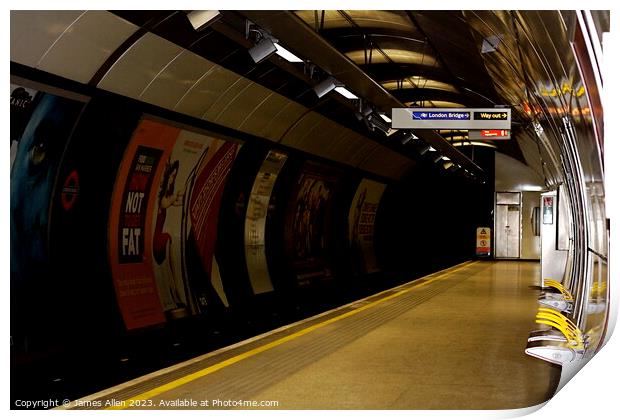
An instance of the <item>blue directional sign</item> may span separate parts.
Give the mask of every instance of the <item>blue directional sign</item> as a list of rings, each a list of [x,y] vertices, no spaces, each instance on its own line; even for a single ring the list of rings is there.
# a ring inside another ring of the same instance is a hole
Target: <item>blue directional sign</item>
[[[424,111],[422,112],[412,112],[412,119],[417,120],[470,120],[470,112],[432,112]]]
[[[507,107],[505,108],[392,108],[392,129],[458,129],[481,130],[510,130],[511,126],[511,109]]]

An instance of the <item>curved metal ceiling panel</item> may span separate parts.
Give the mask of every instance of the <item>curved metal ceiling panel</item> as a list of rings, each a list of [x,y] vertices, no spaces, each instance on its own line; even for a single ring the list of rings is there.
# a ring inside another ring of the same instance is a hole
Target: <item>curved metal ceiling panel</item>
[[[376,143],[367,141],[366,139],[357,133],[348,129],[344,136],[334,140],[330,148],[328,149],[327,154],[333,158],[357,168],[379,145]]]
[[[137,99],[147,90],[153,81],[182,53],[183,49],[164,39],[151,33],[146,33],[123,54],[112,66],[99,83],[97,87]]]
[[[246,88],[241,91],[234,97],[222,108],[218,117],[214,120],[215,122],[232,128],[239,129],[242,124],[247,120],[249,115],[255,114],[256,108],[260,106],[262,103],[272,92],[266,88],[258,84],[251,82]]]
[[[177,55],[173,60],[148,86],[141,95],[139,99],[168,109],[174,109],[184,96],[213,65],[203,58],[186,50],[184,50],[181,54]]]
[[[319,122],[301,137],[296,140],[296,147],[300,149],[319,156],[331,159],[333,158],[328,151],[331,145],[335,139],[344,135],[347,129],[329,120],[319,116]]]
[[[221,92],[220,96],[214,101],[209,109],[205,113],[202,118],[211,121],[216,121],[222,116],[224,109],[226,109],[230,102],[236,100],[253,82],[241,76],[237,76],[237,80],[236,80],[228,86],[217,81],[217,85],[220,86]]]
[[[205,114],[212,106],[215,101],[221,96],[222,92],[228,86],[238,80],[239,76],[219,66],[209,62],[211,66],[185,94],[179,101],[173,110],[202,119]]]
[[[286,98],[274,92],[270,92],[264,99],[257,104],[251,112],[247,114],[238,128],[239,130],[252,133],[263,133],[268,128],[269,124],[273,121],[275,116],[282,111],[282,108],[287,106],[290,101]],[[258,134],[263,137],[267,137],[263,134]]]
[[[317,126],[321,123],[322,118],[318,113],[309,111],[294,123],[282,139],[281,143],[292,147],[299,148],[303,145],[305,137]],[[306,143],[306,147],[308,147],[308,143]],[[307,150],[306,148],[301,150]]]
[[[379,145],[358,167],[361,169],[384,176],[389,178],[398,179],[405,175],[415,164],[414,161],[383,146]]]
[[[20,64],[36,68],[40,60],[46,53],[71,25],[83,15],[86,11],[10,11],[10,52],[11,60]]]
[[[369,28],[396,29],[410,31],[413,29],[409,20],[398,11],[358,10],[347,10],[343,12],[358,25],[361,27]],[[317,21],[323,20],[323,28],[326,29],[346,27],[351,27],[351,21],[338,11],[334,10],[317,11],[311,10],[295,11],[295,14],[307,24],[313,27]],[[324,17],[319,16],[324,12]]]
[[[523,131],[519,131],[514,137],[518,144],[527,165],[539,175],[544,178],[544,174],[542,166],[541,155],[540,157],[538,145],[535,139],[527,133]]]
[[[391,178],[397,178],[413,164],[412,160],[392,151],[370,139],[261,85],[220,66],[151,32],[147,32],[127,48],[107,70],[99,82],[97,87],[168,109],[203,119],[258,136],[316,155]],[[105,11],[73,12],[11,12],[11,60],[83,83],[88,83],[110,56],[139,28],[120,17]]]
[[[41,59],[36,68],[52,73],[83,83],[88,83],[112,53],[136,31],[138,27],[108,12],[102,11],[88,11],[82,15],[69,27],[65,31]],[[79,60],[79,65],[66,65],[75,61],[77,56]]]
[[[285,104],[277,113],[274,113],[272,118],[264,128],[256,134],[276,142],[280,142],[283,137],[296,121],[301,118],[303,114],[307,112],[306,108],[299,104],[283,97]]]

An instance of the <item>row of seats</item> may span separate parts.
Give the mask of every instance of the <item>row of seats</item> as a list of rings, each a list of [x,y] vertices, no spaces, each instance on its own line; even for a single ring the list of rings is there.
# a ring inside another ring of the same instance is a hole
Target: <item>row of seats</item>
[[[550,279],[544,279],[544,286],[539,299],[540,307],[536,315],[536,323],[547,326],[548,328],[531,331],[525,353],[529,355],[555,364],[562,365],[583,358],[587,344],[587,338],[570,317],[573,310],[574,296],[561,282]]]

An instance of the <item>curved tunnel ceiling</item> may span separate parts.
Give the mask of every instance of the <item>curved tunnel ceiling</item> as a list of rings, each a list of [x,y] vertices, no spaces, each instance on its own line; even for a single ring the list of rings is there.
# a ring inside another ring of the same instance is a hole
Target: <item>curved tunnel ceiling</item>
[[[405,105],[411,107],[431,107],[444,108],[477,107],[481,108],[509,104],[497,94],[492,80],[481,57],[480,49],[462,12],[458,11],[358,11],[354,10],[320,11],[295,11],[296,15],[355,63]],[[525,162],[518,146],[504,142],[495,145],[500,151]]]
[[[358,87],[359,96],[380,108],[404,106],[443,107],[488,107],[506,105],[513,107],[513,138],[518,141],[495,142],[498,151],[532,166],[538,173],[545,173],[538,162],[544,158],[557,168],[553,149],[541,150],[531,125],[532,118],[548,121],[546,135],[559,137],[558,118],[566,112],[560,96],[576,97],[583,91],[573,62],[558,51],[557,45],[568,45],[565,28],[558,26],[561,12],[425,11],[309,11],[225,11],[221,20],[203,30],[195,31],[183,11],[11,11],[11,61],[216,123],[387,177],[398,179],[420,159],[412,144],[406,145],[362,124],[356,117],[357,103],[332,93],[318,99],[312,88],[332,65]],[[255,44],[245,33],[247,19],[288,27],[278,37],[282,46],[311,34],[324,44],[304,46],[316,56],[328,56],[319,69],[300,63],[293,64],[274,56],[257,64],[250,59],[247,49]],[[420,137],[446,155],[451,153],[467,165],[468,158],[455,150],[449,142],[465,142],[464,134],[444,138],[441,133],[421,133]],[[523,45],[535,46],[548,62],[544,64],[523,56]],[[495,37],[501,42],[489,55],[480,51],[486,38]],[[345,70],[338,66],[344,60],[354,67]],[[582,106],[570,112],[586,112],[589,108]],[[327,45],[334,51],[316,51]],[[553,40],[549,34],[553,29],[557,34]]]

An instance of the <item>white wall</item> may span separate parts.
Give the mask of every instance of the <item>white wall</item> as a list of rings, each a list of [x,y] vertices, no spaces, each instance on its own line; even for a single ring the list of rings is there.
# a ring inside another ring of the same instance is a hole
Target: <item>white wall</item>
[[[521,162],[502,153],[495,152],[495,191],[503,191],[522,192],[522,205],[521,224],[522,228],[521,247],[521,259],[540,259],[540,237],[534,236],[531,219],[534,207],[540,207],[540,191],[544,190],[545,186],[544,181],[536,172]]]

